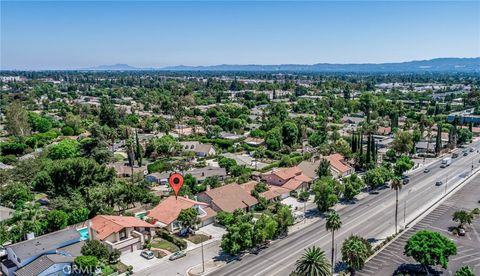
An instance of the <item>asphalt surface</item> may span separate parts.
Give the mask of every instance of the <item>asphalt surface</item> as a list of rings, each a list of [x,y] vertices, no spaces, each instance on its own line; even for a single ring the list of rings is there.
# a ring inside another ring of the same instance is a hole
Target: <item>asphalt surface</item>
[[[462,210],[469,211],[480,206],[480,176],[475,175],[473,179],[443,202],[430,213],[386,247],[371,259],[367,263],[363,270],[357,273],[359,275],[394,275],[396,270],[405,272],[409,269],[416,270],[420,268],[414,259],[403,255],[404,248],[407,240],[416,232],[420,230],[429,230],[438,232],[452,240],[457,245],[457,254],[449,258],[448,269],[443,269],[437,265],[431,273],[435,274],[452,275],[461,267],[465,265],[469,266],[475,271],[476,275],[480,275],[480,218],[475,219],[471,226],[466,227],[466,234],[464,237],[452,235],[448,228],[458,226],[458,223],[452,221],[453,212]]]
[[[273,242],[269,248],[256,255],[246,255],[239,261],[232,262],[209,274],[210,275],[289,275],[294,269],[295,260],[299,259],[305,248],[315,245],[321,247],[330,257],[331,239],[330,233],[325,230],[325,219],[315,223],[283,239]],[[399,195],[399,224],[403,224],[403,210],[406,215],[405,221],[408,223],[418,216],[423,210],[430,206],[448,190],[452,189],[454,185],[470,174],[472,163],[478,169],[480,156],[476,151],[480,143],[476,142],[470,146],[475,147],[475,152],[469,152],[468,156],[463,156],[460,148],[455,151],[460,153],[458,158],[453,159],[452,164],[446,168],[440,168],[440,160],[425,166],[430,169],[430,173],[424,173],[423,169],[410,174],[410,183],[404,186]],[[377,195],[371,195],[339,211],[343,223],[342,227],[336,234],[336,259],[341,260],[340,251],[342,242],[352,234],[362,236],[372,242],[380,241],[394,233],[395,192],[388,188],[379,191]],[[437,181],[443,181],[443,186],[434,186]]]

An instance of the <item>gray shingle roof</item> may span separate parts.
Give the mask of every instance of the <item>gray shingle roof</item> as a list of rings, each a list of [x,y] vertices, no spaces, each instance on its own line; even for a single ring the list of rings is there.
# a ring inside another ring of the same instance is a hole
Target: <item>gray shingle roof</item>
[[[17,276],[34,276],[38,275],[50,267],[55,264],[62,263],[71,263],[74,261],[74,257],[64,256],[56,254],[50,254],[46,255],[43,255],[27,265],[21,268],[14,273]]]
[[[14,252],[16,256],[22,260],[29,258],[33,256],[38,256],[57,249],[61,246],[66,246],[70,241],[70,244],[76,242],[80,241],[80,235],[76,229],[70,228],[71,229],[66,229],[47,234],[33,239],[24,241],[14,244],[7,246],[7,248],[11,248]]]

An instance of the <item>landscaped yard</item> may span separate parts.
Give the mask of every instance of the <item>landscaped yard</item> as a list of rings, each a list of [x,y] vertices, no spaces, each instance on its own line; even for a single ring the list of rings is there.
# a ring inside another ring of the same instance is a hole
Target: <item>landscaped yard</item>
[[[191,242],[197,244],[202,243],[200,242],[204,242],[208,240],[209,240],[209,236],[201,234],[197,234],[195,235],[191,235],[187,238],[186,239]]]
[[[174,252],[180,251],[180,249],[174,244],[168,241],[161,239],[154,239],[152,242],[152,247],[155,248],[163,249],[173,253]]]

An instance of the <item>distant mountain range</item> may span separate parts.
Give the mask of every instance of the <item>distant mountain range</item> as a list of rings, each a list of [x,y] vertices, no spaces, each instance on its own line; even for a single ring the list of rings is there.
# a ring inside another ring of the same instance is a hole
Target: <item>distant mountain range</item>
[[[104,65],[80,70],[95,71],[117,71],[150,70],[177,71],[242,71],[285,72],[480,72],[480,57],[476,58],[439,58],[428,60],[424,60],[393,63],[387,63],[341,64],[321,63],[309,65],[303,64],[260,65],[253,64],[249,65],[231,65],[227,64],[208,66],[186,66],[184,65],[159,68],[143,68],[133,67],[126,64]]]

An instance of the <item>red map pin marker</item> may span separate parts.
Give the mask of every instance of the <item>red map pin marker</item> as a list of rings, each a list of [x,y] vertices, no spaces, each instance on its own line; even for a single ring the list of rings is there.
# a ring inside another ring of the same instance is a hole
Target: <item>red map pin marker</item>
[[[175,173],[171,174],[168,181],[174,192],[177,198],[179,192],[184,182],[184,180],[183,176],[179,173]]]

